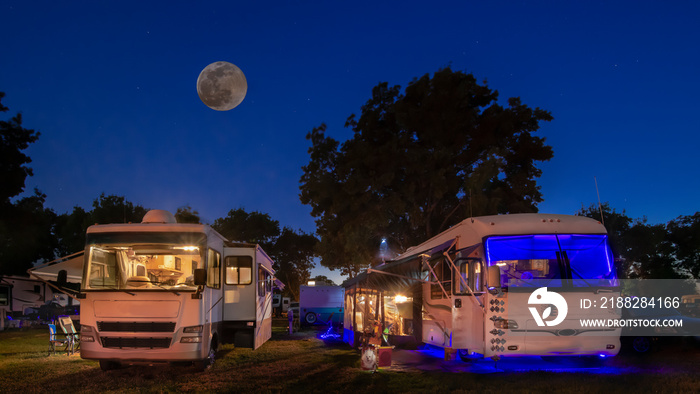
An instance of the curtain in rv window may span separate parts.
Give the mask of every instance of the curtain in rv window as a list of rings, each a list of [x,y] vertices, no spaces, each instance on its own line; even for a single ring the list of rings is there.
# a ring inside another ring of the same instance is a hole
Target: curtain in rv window
[[[226,285],[247,285],[252,283],[252,257],[248,256],[227,256],[225,259]]]

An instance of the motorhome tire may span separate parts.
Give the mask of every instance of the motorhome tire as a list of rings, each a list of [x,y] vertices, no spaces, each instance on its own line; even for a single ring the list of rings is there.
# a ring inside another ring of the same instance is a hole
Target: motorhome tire
[[[639,336],[632,339],[632,346],[634,350],[638,353],[645,354],[650,352],[652,347],[652,343],[651,339],[647,337],[643,337]]]
[[[317,316],[315,313],[311,312],[310,312],[306,314],[305,319],[308,324],[314,324],[317,320]]]
[[[202,360],[195,361],[195,366],[198,371],[202,372],[210,368],[214,364],[218,347],[217,341],[215,336],[211,342],[210,348],[206,358]]]
[[[458,353],[460,359],[464,362],[471,362],[475,360],[475,358],[474,357],[470,357],[469,351],[466,349],[459,349],[457,353]]]

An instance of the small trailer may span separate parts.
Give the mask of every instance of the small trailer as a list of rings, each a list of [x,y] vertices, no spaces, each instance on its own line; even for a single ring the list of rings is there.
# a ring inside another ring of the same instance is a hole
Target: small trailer
[[[258,348],[271,337],[272,293],[274,278],[273,262],[259,245],[231,242],[207,225],[178,223],[168,211],[152,210],[145,215],[141,223],[95,225],[88,228],[81,287],[77,297],[81,299],[81,358],[99,360],[102,370],[108,370],[129,363],[193,362],[203,370],[213,363],[219,344],[232,343],[237,347]]]
[[[341,286],[310,286],[302,285],[300,288],[299,313],[300,322],[307,325],[322,324],[327,324],[330,322],[335,325],[340,324],[343,320],[343,302],[344,288]]]
[[[0,311],[5,314],[14,318],[34,312],[45,303],[54,299],[54,293],[51,288],[39,280],[24,276],[14,275],[0,277]],[[65,299],[61,299],[65,303]]]
[[[620,292],[606,230],[602,224],[589,218],[576,216],[536,214],[512,214],[469,218],[419,245],[410,248],[395,259],[373,268],[345,282],[345,310],[344,341],[355,346],[376,332],[382,332],[385,341],[393,345],[404,342],[425,343],[444,348],[446,355],[457,353],[461,358],[517,356],[585,356],[604,357],[616,355],[620,349],[620,328],[594,327],[581,327],[581,319],[614,319],[620,317],[620,309],[585,308],[582,299],[619,296]]]

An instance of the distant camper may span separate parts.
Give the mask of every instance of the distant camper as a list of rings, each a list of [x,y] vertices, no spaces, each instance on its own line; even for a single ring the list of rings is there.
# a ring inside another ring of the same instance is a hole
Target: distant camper
[[[335,325],[341,325],[344,315],[343,306],[344,288],[340,286],[310,286],[300,285],[299,317],[302,324],[310,325],[321,324],[326,324],[330,321]]]
[[[273,310],[274,315],[280,316],[284,313],[287,313],[291,302],[290,297],[283,297],[282,294],[273,294],[272,304]]]

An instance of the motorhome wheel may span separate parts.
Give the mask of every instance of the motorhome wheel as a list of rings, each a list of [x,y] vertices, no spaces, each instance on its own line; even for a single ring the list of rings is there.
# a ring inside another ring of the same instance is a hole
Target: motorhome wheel
[[[635,351],[639,353],[646,353],[650,351],[652,346],[652,343],[649,337],[643,337],[639,336],[641,337],[635,337],[632,341],[632,346]]]
[[[310,324],[314,324],[317,320],[317,316],[315,313],[311,312],[310,312],[306,314],[305,318],[307,323]]]
[[[216,339],[214,338],[211,343],[210,349],[206,358],[202,360],[196,361],[195,364],[196,369],[200,371],[204,371],[210,368],[214,364],[217,350],[218,346]]]

